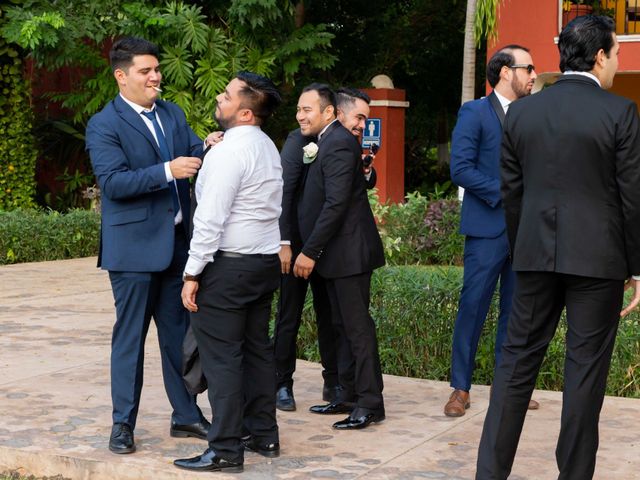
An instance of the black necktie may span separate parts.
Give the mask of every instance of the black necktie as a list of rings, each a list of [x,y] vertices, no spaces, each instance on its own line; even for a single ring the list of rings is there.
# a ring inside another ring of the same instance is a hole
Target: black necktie
[[[156,116],[155,109],[147,112],[144,111],[140,113],[148,118],[152,122],[156,135],[157,141],[162,159],[166,162],[171,161],[171,155],[164,135]],[[175,182],[171,182],[170,190],[172,194],[173,205],[175,215],[180,211],[180,206]]]

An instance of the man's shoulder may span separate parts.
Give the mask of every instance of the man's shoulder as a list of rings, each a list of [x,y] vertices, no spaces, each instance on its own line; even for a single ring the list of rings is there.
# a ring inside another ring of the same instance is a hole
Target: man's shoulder
[[[359,143],[356,137],[343,126],[340,122],[336,121],[334,125],[331,126],[332,130],[326,133],[327,136],[324,143],[330,144],[335,143],[346,144],[352,148],[360,148]]]
[[[118,117],[117,111],[114,105],[115,100],[111,100],[99,111],[94,114],[88,121],[87,128],[97,125],[102,125],[107,124],[117,119]]]

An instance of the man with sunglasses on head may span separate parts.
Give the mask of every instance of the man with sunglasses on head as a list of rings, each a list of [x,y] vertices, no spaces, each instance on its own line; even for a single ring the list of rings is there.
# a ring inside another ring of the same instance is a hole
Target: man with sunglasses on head
[[[461,214],[460,234],[465,235],[464,260],[464,278],[454,330],[452,350],[451,381],[452,393],[444,408],[445,416],[462,417],[471,404],[469,394],[479,338],[499,279],[500,281],[500,307],[495,345],[495,365],[499,364],[502,344],[505,337],[515,280],[510,263],[510,253],[500,191],[500,148],[502,136],[502,125],[510,104],[517,99],[530,95],[537,76],[528,49],[518,45],[506,45],[493,55],[487,64],[487,79],[493,90],[487,97],[465,103],[460,110],[452,138],[450,170],[453,182],[465,190]],[[533,399],[528,407],[535,410],[539,406]]]

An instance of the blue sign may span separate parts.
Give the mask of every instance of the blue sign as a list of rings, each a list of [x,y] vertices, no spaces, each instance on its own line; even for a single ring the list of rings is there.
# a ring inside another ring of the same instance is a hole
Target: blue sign
[[[381,118],[370,118],[366,120],[362,140],[362,148],[370,148],[372,144],[376,144],[381,145]]]

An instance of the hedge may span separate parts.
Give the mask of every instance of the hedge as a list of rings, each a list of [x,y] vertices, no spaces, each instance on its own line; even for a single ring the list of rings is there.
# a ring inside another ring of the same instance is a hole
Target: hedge
[[[458,267],[392,266],[379,269],[373,275],[371,293],[371,313],[376,322],[381,360],[383,371],[389,374],[445,381],[449,380],[452,337],[462,279],[462,269]],[[640,398],[640,313],[636,311],[621,320],[610,372],[606,394]],[[551,390],[562,390],[562,382],[565,347],[566,322],[563,318],[550,345],[538,378],[537,388]],[[479,345],[473,380],[474,384],[490,384],[493,378],[495,334],[498,306],[497,295],[491,307]],[[319,361],[313,310],[308,297],[303,314],[303,319],[298,340],[298,357],[314,361]]]
[[[16,263],[52,260],[83,257],[97,255],[99,238],[100,216],[92,211],[82,210],[73,210],[65,214],[52,211],[45,212],[31,209],[19,209],[9,212],[0,212],[0,265]]]
[[[0,210],[12,210],[19,207],[26,208],[34,206],[35,183],[35,171],[37,151],[32,131],[33,115],[30,103],[30,87],[23,75],[23,63],[17,50],[0,38]]]
[[[459,294],[462,281],[462,268],[455,266],[427,266],[407,265],[385,267],[376,271],[372,278],[371,312],[377,324],[382,366],[385,373],[445,381],[449,379],[451,344]],[[16,210],[11,212],[0,212],[0,264],[61,259],[96,255],[98,247],[100,215],[91,211],[74,210],[66,214],[28,210]],[[622,319],[614,352],[607,393],[619,396],[640,397],[640,315],[637,311]],[[493,378],[495,332],[498,304],[496,296],[492,304],[478,350],[473,384],[489,384]],[[562,319],[556,336],[550,346],[536,386],[543,389],[561,390],[564,355],[564,338],[566,323]],[[298,343],[298,355],[302,358],[318,362],[314,315],[309,296],[305,305]],[[449,231],[440,229],[436,239],[455,238],[449,223]],[[442,242],[440,252],[454,251],[452,247]],[[413,217],[424,216],[420,205]],[[408,228],[404,234],[417,241]],[[417,230],[423,221],[415,221]],[[399,256],[407,259],[408,251]],[[421,200],[414,204],[428,205]],[[399,216],[408,212],[404,209]]]

